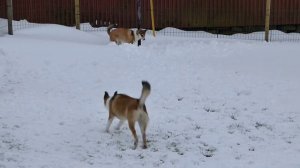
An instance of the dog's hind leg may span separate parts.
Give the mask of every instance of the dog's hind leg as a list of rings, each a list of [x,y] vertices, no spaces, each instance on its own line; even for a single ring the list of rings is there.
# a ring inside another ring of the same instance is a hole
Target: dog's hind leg
[[[136,149],[138,144],[138,139],[135,128],[135,124],[134,120],[132,121],[133,120],[129,121],[128,120],[129,127],[131,131],[134,138],[134,149]]]
[[[138,121],[140,129],[142,134],[143,142],[143,148],[146,149],[147,147],[146,135],[146,131],[148,123],[148,116],[143,114],[144,115],[141,115]]]
[[[124,122],[124,120],[120,120],[116,128],[116,130],[120,130],[120,129]]]
[[[106,128],[106,132],[109,132],[109,129],[111,125],[114,118],[114,116],[113,115],[109,115],[109,116]]]

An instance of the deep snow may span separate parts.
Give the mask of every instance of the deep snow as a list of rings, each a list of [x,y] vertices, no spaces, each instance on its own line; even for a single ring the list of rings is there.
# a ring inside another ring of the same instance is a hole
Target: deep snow
[[[254,168],[300,168],[300,146],[300,107],[299,103],[300,87],[300,44],[279,42],[269,43],[254,41],[231,40],[203,38],[202,39],[159,36],[155,38],[148,34],[140,47],[127,44],[119,46],[109,42],[106,32],[83,32],[71,28],[55,25],[45,25],[16,31],[14,36],[0,36],[0,168],[35,168],[130,167],[161,167]],[[108,115],[103,103],[103,95],[105,90],[111,94],[115,91],[128,94],[134,97],[139,97],[141,89],[141,80],[148,80],[152,86],[152,92],[146,102],[150,118],[148,133],[149,148],[145,150],[141,149],[141,138],[138,150],[132,150],[133,141],[128,127],[125,123],[120,131],[112,130],[110,134],[104,131]]]

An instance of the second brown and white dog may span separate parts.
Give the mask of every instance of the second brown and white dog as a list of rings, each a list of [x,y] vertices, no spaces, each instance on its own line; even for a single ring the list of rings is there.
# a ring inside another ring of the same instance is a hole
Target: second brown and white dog
[[[108,25],[107,32],[110,38],[110,41],[114,42],[118,45],[122,44],[123,43],[129,43],[133,44],[135,42],[139,40],[145,40],[146,30],[142,29],[138,29],[134,32],[133,30],[125,28],[114,28],[116,27],[116,25],[114,24]]]
[[[139,125],[142,134],[143,142],[143,148],[147,148],[146,135],[146,131],[149,119],[145,103],[146,99],[149,95],[151,90],[151,88],[150,84],[146,81],[142,81],[142,86],[143,86],[140,98],[139,99],[133,98],[127,95],[123,94],[118,94],[116,91],[112,97],[111,98],[107,92],[105,92],[104,97],[104,104],[109,111],[108,123],[107,124],[106,131],[108,132],[114,118],[116,117],[120,120],[117,129],[120,129],[121,125],[125,122],[124,121],[128,120],[129,127],[131,131],[134,138],[134,148],[135,150],[138,144],[138,139],[135,128],[135,122],[137,121]]]

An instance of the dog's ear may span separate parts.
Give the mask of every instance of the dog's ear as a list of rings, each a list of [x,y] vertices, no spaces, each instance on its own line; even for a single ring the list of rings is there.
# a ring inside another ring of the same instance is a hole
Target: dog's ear
[[[117,91],[115,91],[113,96],[116,96],[118,94]]]
[[[105,99],[109,98],[109,95],[107,91],[105,91],[104,98]]]

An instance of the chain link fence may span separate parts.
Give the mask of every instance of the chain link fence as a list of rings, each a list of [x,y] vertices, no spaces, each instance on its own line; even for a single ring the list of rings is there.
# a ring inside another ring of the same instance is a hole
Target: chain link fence
[[[271,20],[271,24],[270,41],[300,41],[300,1],[298,0],[272,0]]]

